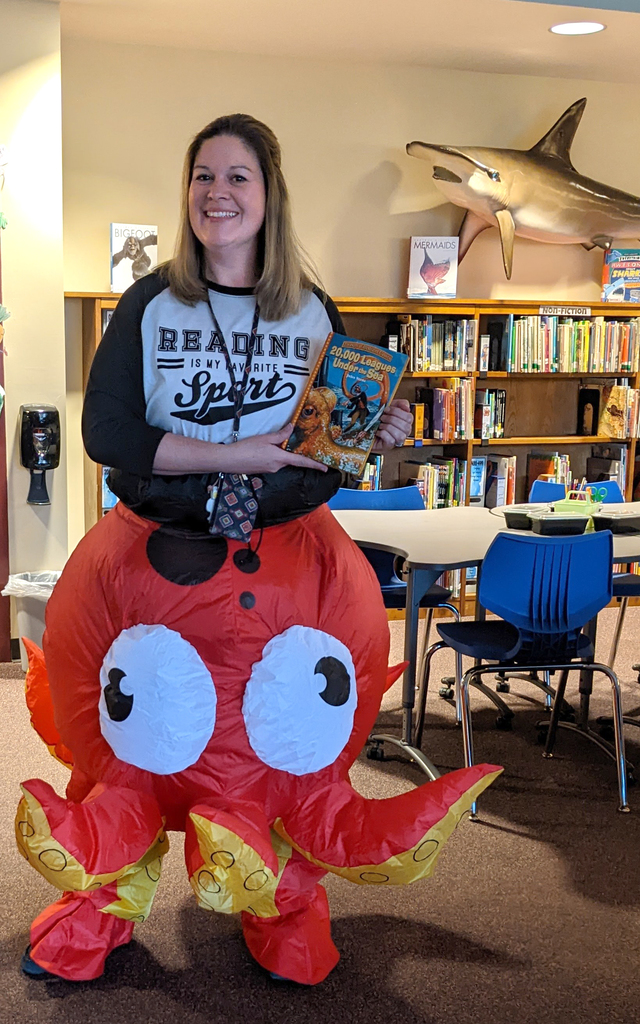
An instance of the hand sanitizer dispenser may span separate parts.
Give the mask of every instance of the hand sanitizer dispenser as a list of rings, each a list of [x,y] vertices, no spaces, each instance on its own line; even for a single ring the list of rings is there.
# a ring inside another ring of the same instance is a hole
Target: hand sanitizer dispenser
[[[30,470],[31,479],[27,503],[38,505],[50,505],[50,500],[47,490],[45,472],[58,467],[60,459],[60,422],[58,410],[53,405],[39,404],[21,405],[20,414],[21,437],[20,442],[21,465]]]

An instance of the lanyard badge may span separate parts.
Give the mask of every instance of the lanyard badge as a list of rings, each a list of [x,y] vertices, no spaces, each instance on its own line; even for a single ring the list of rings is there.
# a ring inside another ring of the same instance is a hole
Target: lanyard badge
[[[205,508],[209,515],[209,532],[214,535],[221,535],[233,540],[249,542],[259,508],[256,493],[262,486],[262,480],[258,477],[248,477],[244,474],[220,473],[210,489],[210,496]],[[240,423],[256,339],[259,319],[259,308],[256,303],[251,331],[248,342],[246,360],[241,379],[237,380],[227,344],[209,298],[213,323],[221,344],[231,384],[234,412],[232,431],[232,443],[238,441]]]

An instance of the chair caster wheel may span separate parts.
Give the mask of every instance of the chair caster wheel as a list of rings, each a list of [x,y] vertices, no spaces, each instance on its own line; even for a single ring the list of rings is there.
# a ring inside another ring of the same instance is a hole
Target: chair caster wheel
[[[505,716],[501,715],[496,717],[496,728],[501,731],[512,731],[512,716]]]
[[[501,679],[500,681],[496,683],[495,690],[500,693],[510,693],[510,683]]]
[[[385,756],[382,743],[376,742],[369,746],[366,753],[367,759],[378,761],[385,761]]]
[[[441,685],[438,692],[441,698],[447,700],[453,699],[455,694],[455,677],[442,677],[440,681]]]
[[[537,729],[537,734],[536,741],[538,745],[545,745],[547,740],[548,732],[548,726],[544,726]]]
[[[615,733],[614,728],[610,725],[601,725],[598,730],[600,737],[606,741],[611,743],[615,741]]]

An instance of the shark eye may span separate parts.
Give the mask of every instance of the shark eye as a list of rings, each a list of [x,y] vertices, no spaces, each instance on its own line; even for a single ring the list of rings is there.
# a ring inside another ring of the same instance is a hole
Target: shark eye
[[[333,763],[344,748],[351,734],[357,701],[355,671],[349,649],[333,636],[316,629],[296,624],[266,643],[260,662],[255,663],[245,690],[243,713],[249,742],[256,755],[269,766],[299,776],[317,771]]]
[[[99,704],[99,716],[102,735],[120,760],[156,774],[164,775],[182,771],[198,760],[213,732],[216,716],[216,690],[210,673],[194,647],[178,633],[162,625],[140,624],[122,631],[112,644],[105,657],[100,671],[101,693]]]

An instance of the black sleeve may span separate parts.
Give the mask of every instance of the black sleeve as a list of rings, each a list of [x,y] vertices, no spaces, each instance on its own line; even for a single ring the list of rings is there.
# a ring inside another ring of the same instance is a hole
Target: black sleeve
[[[314,287],[313,290],[315,294],[322,302],[326,309],[333,331],[336,333],[345,335],[346,333],[342,319],[336,305],[330,297],[318,287]]]
[[[157,275],[151,274],[137,282],[123,294],[113,314],[94,357],[85,394],[82,421],[83,442],[92,461],[144,477],[151,477],[156,450],[166,431],[147,424],[143,379],[141,323],[145,307],[152,298],[167,286]]]

